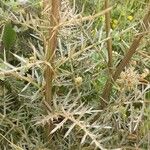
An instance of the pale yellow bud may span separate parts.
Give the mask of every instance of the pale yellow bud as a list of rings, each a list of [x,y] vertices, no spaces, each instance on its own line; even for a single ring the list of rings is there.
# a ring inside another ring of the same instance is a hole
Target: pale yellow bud
[[[74,81],[76,85],[77,86],[81,86],[82,82],[83,82],[83,78],[79,76],[80,77],[76,77],[74,80]]]
[[[29,58],[30,63],[31,62],[35,62],[35,58],[36,57],[32,56],[30,57]]]
[[[145,74],[146,72],[147,76],[150,72],[149,69],[145,68],[143,71],[144,71]]]
[[[137,64],[137,62],[133,60],[131,61],[131,65],[132,65],[136,66]]]
[[[141,78],[144,78],[148,76],[150,72],[146,67],[143,71],[142,75],[141,73]]]

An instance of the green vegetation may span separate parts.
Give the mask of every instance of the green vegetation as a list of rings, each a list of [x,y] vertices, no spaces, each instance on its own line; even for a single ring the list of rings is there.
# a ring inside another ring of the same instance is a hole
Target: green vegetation
[[[146,150],[150,149],[150,66],[150,8],[150,4],[149,0],[143,0],[139,1],[135,0],[62,0],[60,4],[58,0],[52,0],[52,2],[44,0],[31,0],[25,1],[17,0],[1,0],[0,3],[0,150],[90,150],[99,149],[103,150],[107,149],[132,150]]]

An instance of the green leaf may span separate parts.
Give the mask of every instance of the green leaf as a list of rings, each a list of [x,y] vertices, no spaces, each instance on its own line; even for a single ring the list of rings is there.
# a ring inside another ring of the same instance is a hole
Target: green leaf
[[[150,91],[149,89],[146,93],[146,99],[149,100],[150,100]]]
[[[13,46],[14,46],[16,39],[16,33],[13,28],[11,23],[6,23],[4,30],[3,37],[2,38],[4,45],[4,46],[6,50],[6,51],[11,49],[12,47]]]

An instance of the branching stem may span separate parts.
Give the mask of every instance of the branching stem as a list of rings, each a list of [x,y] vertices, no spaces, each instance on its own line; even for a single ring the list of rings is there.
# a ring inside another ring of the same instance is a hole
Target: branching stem
[[[111,89],[112,91],[113,82],[117,80],[120,75],[120,74],[126,66],[130,61],[132,57],[135,53],[140,44],[141,41],[145,34],[148,34],[149,32],[145,32],[145,31],[149,31],[148,30],[150,26],[150,7],[148,11],[148,12],[145,16],[142,23],[140,28],[139,30],[139,34],[137,34],[134,38],[132,43],[128,51],[120,63],[117,67],[112,77],[111,83],[109,79],[108,80],[105,85],[104,90],[102,94],[102,99],[106,100],[108,102],[110,95]],[[104,103],[104,101],[102,101],[101,105],[102,106],[104,106],[102,103]],[[105,106],[106,106],[107,105],[105,102]],[[144,33],[143,31],[144,30]]]

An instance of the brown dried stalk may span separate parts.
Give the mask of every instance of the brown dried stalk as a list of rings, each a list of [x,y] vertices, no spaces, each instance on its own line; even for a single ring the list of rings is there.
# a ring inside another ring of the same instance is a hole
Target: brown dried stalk
[[[110,38],[107,40],[107,44],[108,56],[108,65],[110,73],[111,73],[112,65],[112,38]],[[107,39],[110,35],[111,26],[110,25],[110,19],[111,21],[110,16],[110,12],[106,12],[105,15],[105,22],[106,28],[105,26],[106,30],[106,37]],[[109,0],[105,0],[105,8],[106,10],[109,6]]]
[[[51,66],[51,67],[47,65],[44,73],[45,83],[45,98],[44,103],[46,112],[48,113],[49,110],[53,110],[53,95],[52,91],[53,83],[52,83],[54,76],[54,61],[55,53],[57,45],[57,40],[58,28],[54,30],[54,29],[59,23],[59,18],[60,20],[59,14],[60,4],[60,0],[50,0],[52,1],[44,0],[43,3],[44,7],[49,6],[47,5],[51,6],[50,12],[50,15],[45,17],[50,21],[50,24],[49,35],[45,35],[49,37],[46,37],[47,40],[45,46],[46,60]],[[52,122],[50,122],[45,125],[45,136],[44,134],[45,139],[48,143],[50,142],[52,137],[50,135],[51,129],[52,131],[53,126]]]
[[[132,57],[136,51],[140,44],[141,40],[144,36],[144,35],[148,33],[149,32],[145,32],[145,31],[149,29],[150,25],[150,7],[148,11],[148,12],[145,16],[143,20],[143,24],[142,22],[139,32],[140,33],[135,36],[133,41],[128,51],[120,63],[117,67],[112,77],[112,79],[111,84],[108,78],[108,82],[107,80],[104,90],[102,94],[102,99],[106,101],[101,101],[101,106],[105,107],[106,106],[109,99],[110,94],[113,84],[113,82],[117,80],[120,75],[120,74],[128,63],[129,63]],[[144,33],[143,31],[144,30]]]
[[[107,41],[107,45],[108,57],[108,64],[109,74],[109,78],[107,82],[109,82],[109,84],[111,84],[112,72],[112,39],[110,36],[110,32],[111,28],[110,21],[111,20],[110,16],[110,12],[106,12],[105,15],[105,24],[106,34],[106,38],[110,37]],[[109,0],[105,0],[105,8],[106,10],[109,6]],[[104,103],[103,105],[105,105],[105,100]]]
[[[50,21],[51,29],[50,27],[49,33],[49,37],[47,42],[46,55],[46,61],[50,63],[53,68],[54,66],[54,62],[53,64],[54,60],[55,52],[57,45],[57,37],[58,29],[54,30],[53,30],[55,26],[57,26],[59,23],[59,14],[60,0],[52,0],[51,3]],[[53,74],[53,70],[48,66],[47,65],[45,72],[45,84],[46,82],[45,89],[45,100],[50,107],[52,106],[52,86]]]

